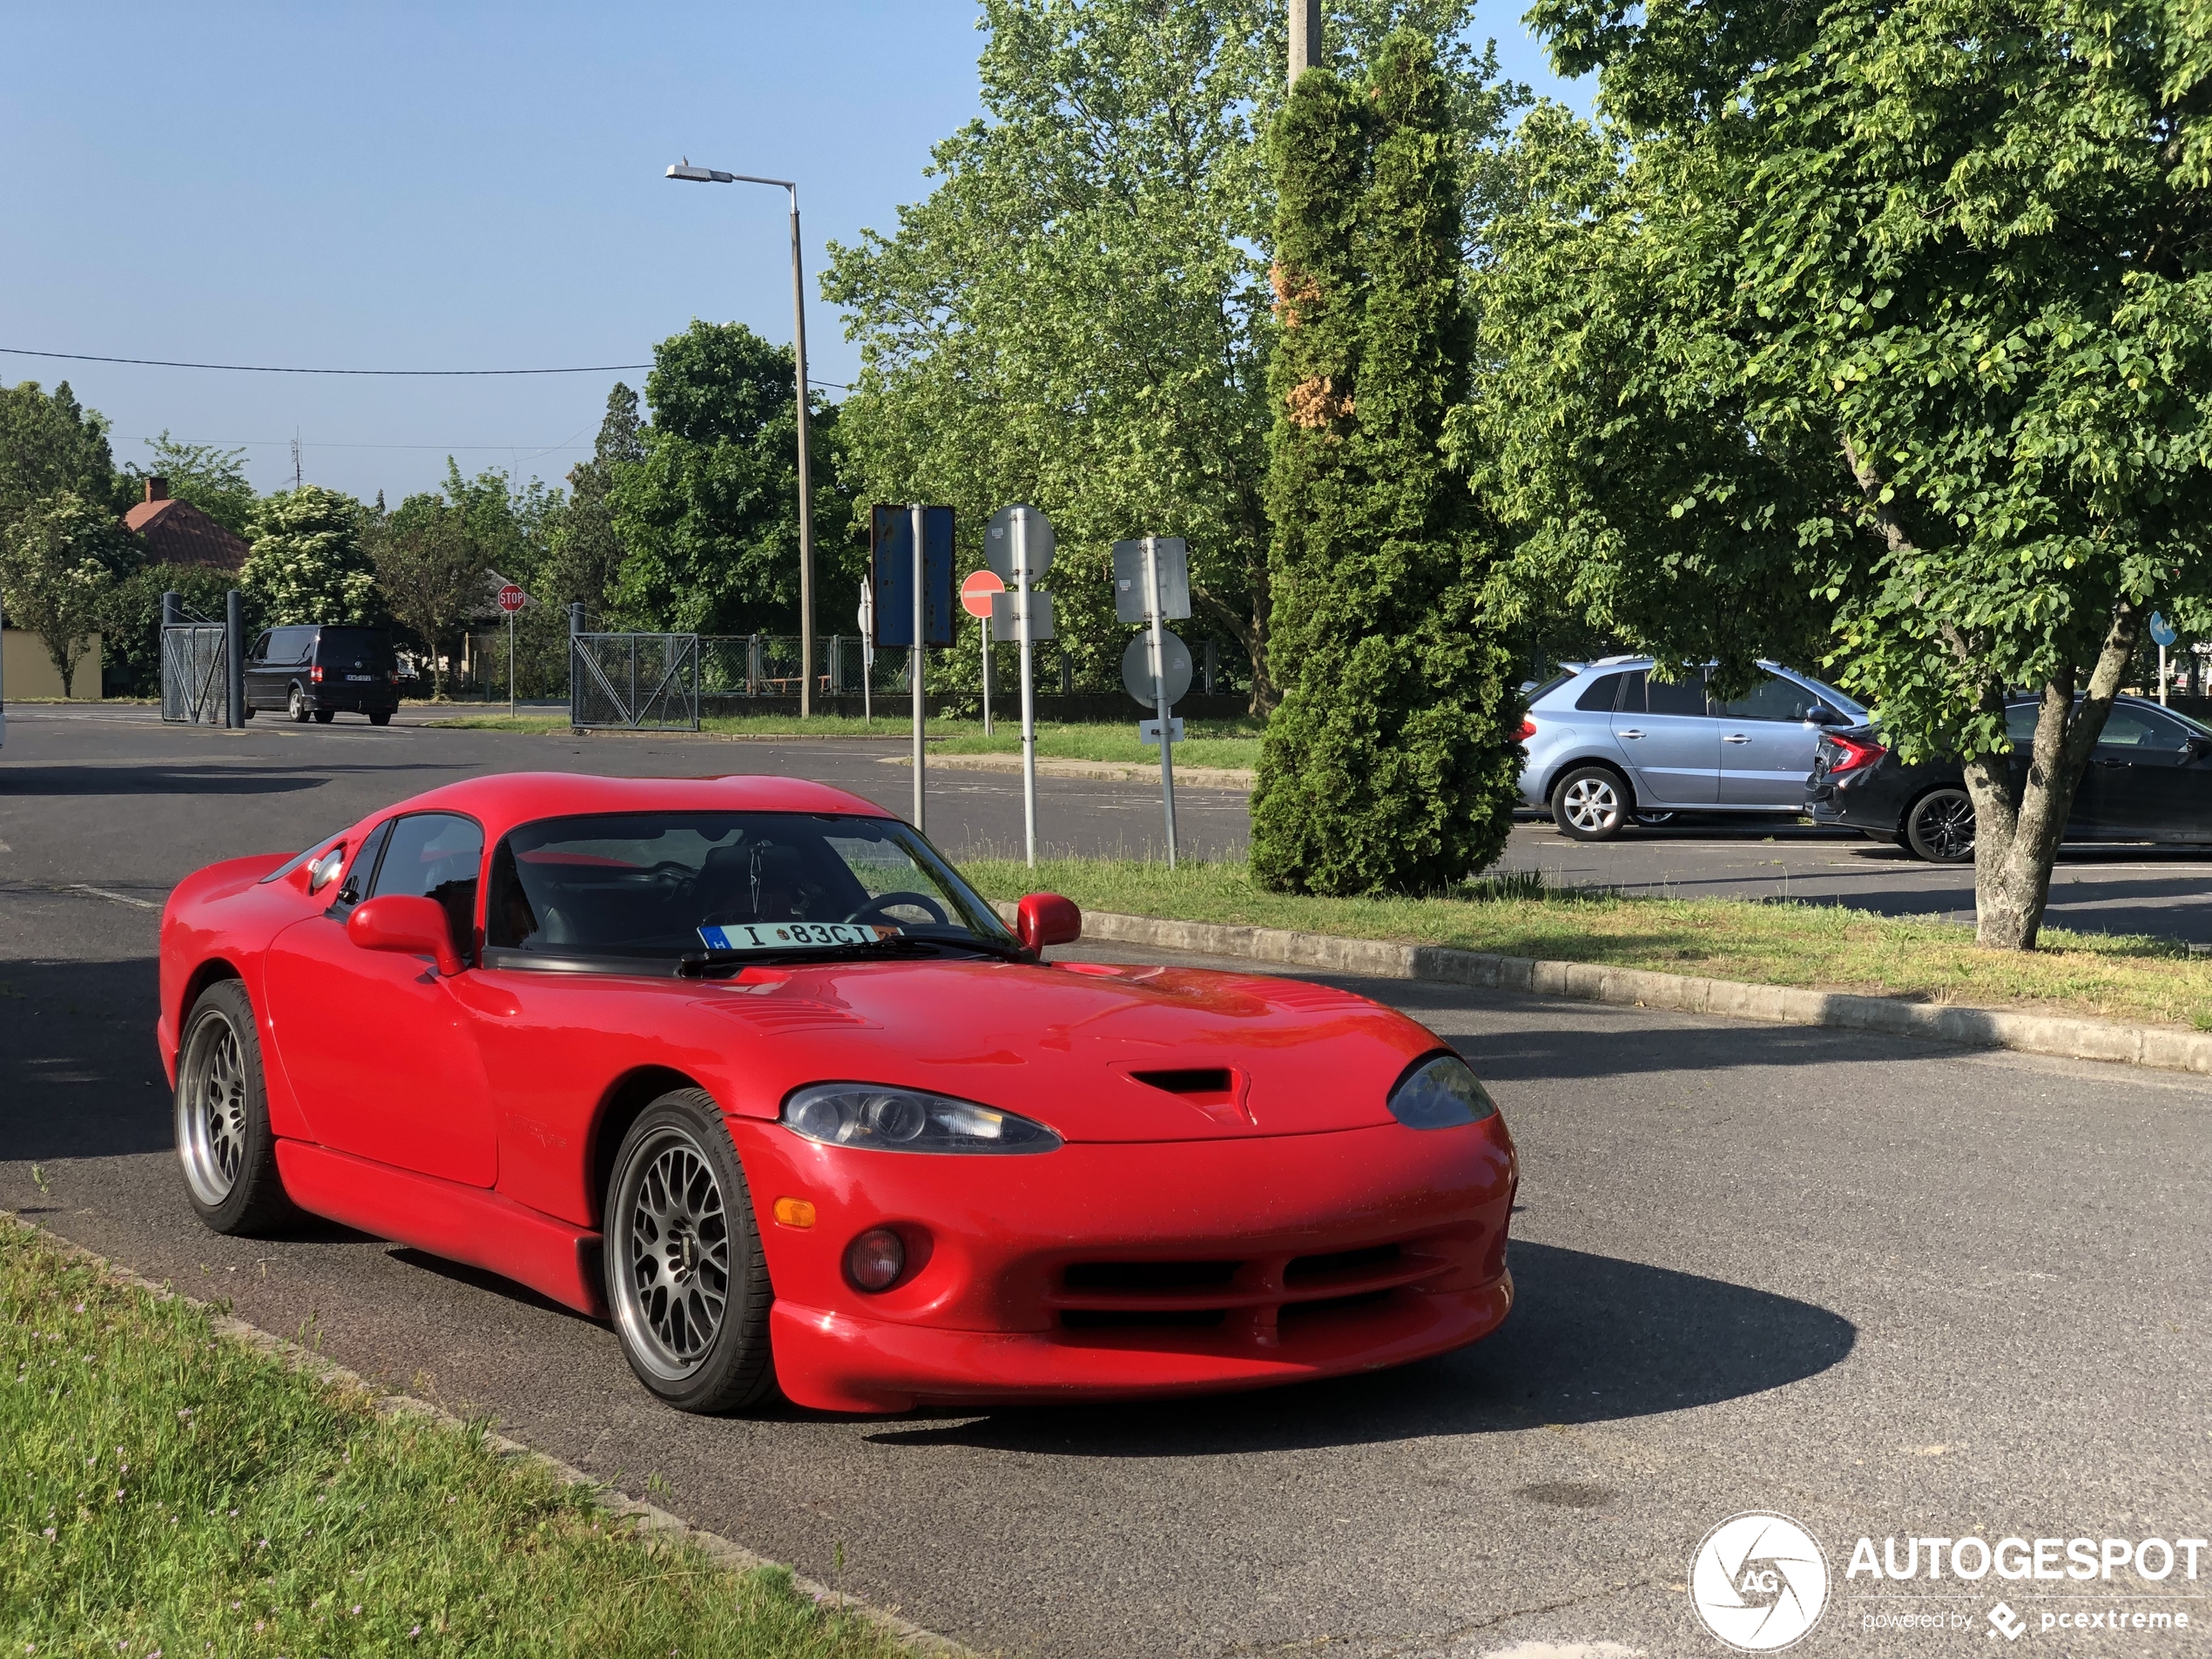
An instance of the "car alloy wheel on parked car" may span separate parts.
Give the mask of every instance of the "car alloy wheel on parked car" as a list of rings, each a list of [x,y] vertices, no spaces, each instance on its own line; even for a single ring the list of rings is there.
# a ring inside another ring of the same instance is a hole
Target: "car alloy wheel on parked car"
[[[1947,786],[1936,789],[1923,796],[1909,809],[1905,822],[1905,840],[1912,852],[1929,862],[1952,864],[1971,860],[1974,846],[1974,811],[1970,796],[1964,788]]]
[[[174,1098],[176,1135],[191,1204],[202,1220],[217,1232],[235,1235],[261,1233],[293,1219],[297,1213],[285,1196],[276,1165],[274,1137],[268,1122],[260,1049],[251,1002],[239,981],[226,978],[209,986],[196,1000],[185,1022],[176,1070]]]
[[[1586,766],[1574,770],[1561,780],[1553,798],[1553,814],[1560,830],[1571,838],[1585,841],[1608,839],[1617,833],[1631,816],[1626,786],[1617,774],[1602,766]]]

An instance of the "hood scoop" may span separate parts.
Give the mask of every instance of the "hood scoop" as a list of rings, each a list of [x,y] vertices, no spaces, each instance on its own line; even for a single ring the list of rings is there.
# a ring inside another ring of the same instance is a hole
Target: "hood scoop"
[[[1137,1083],[1182,1097],[1213,1120],[1224,1124],[1256,1125],[1247,1103],[1248,1082],[1244,1074],[1231,1068],[1184,1068],[1131,1070],[1128,1075]]]

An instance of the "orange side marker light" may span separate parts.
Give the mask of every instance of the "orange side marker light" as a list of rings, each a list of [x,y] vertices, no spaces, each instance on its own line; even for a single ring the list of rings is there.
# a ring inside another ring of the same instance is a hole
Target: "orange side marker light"
[[[816,1224],[816,1208],[813,1203],[800,1198],[784,1197],[775,1200],[772,1210],[775,1220],[779,1224],[797,1229],[810,1229]]]

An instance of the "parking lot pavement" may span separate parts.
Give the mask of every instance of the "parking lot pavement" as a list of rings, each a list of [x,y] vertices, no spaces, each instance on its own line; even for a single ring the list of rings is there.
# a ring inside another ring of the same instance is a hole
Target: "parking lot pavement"
[[[1519,1304],[1498,1335],[1461,1353],[1394,1372],[1258,1395],[1138,1406],[843,1420],[784,1409],[748,1419],[687,1419],[649,1402],[604,1329],[496,1279],[331,1226],[273,1241],[225,1240],[201,1230],[185,1203],[153,1043],[155,918],[134,882],[166,882],[169,829],[143,796],[62,795],[43,808],[9,798],[11,881],[0,889],[0,1204],[273,1331],[307,1333],[337,1361],[497,1423],[555,1455],[635,1489],[658,1475],[668,1507],[757,1549],[846,1588],[990,1653],[1046,1656],[1488,1656],[1525,1642],[1611,1642],[1652,1656],[1723,1652],[1690,1619],[1683,1590],[1693,1548],[1726,1514],[1770,1507],[1802,1521],[1826,1547],[1835,1601],[1800,1653],[1986,1652],[1984,1615],[2000,1595],[2028,1620],[2089,1606],[2076,1582],[1880,1585],[1843,1576],[1856,1538],[2212,1536],[2205,1282],[2212,1262],[2212,1095],[2202,1080],[1400,982],[1362,983],[1457,1043],[1491,1084],[1519,1142],[1524,1173],[1512,1257]],[[279,807],[326,823],[293,799],[315,785],[233,770],[233,791],[188,797],[205,838],[236,842]],[[1966,1632],[1866,1633],[1863,1622],[1897,1609],[1959,1613]],[[91,803],[126,821],[87,846],[47,824]],[[2208,1619],[2205,1581],[2175,1579],[2163,1604]],[[2139,1638],[2067,1651],[2184,1653],[2202,1647]],[[1103,945],[1073,954],[1157,961]]]

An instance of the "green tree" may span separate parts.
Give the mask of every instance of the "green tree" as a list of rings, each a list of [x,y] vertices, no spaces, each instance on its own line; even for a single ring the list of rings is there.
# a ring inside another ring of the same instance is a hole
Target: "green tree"
[[[1055,523],[1057,643],[1085,685],[1113,685],[1128,632],[1114,620],[1110,543],[1144,532],[1185,536],[1190,549],[1195,637],[1211,637],[1248,669],[1255,709],[1273,706],[1269,545],[1266,361],[1276,335],[1267,286],[1273,196],[1261,138],[1280,102],[1285,49],[1281,0],[984,0],[980,81],[986,115],[935,146],[928,199],[900,211],[898,232],[833,247],[823,293],[844,307],[864,361],[860,386],[840,408],[851,489],[860,503],[927,500],[954,505],[965,563],[980,564],[981,528],[995,508],[1021,500],[1042,507]],[[1344,0],[1329,7],[1324,37],[1336,63],[1355,72],[1399,21],[1455,43],[1474,14],[1461,0]],[[1456,142],[1472,150],[1494,134],[1506,104],[1485,56],[1456,43],[1447,56]]]
[[[1371,84],[1355,94],[1326,71],[1302,76],[1278,124],[1274,166],[1280,187],[1275,279],[1284,329],[1271,374],[1277,406],[1269,507],[1275,528],[1275,636],[1298,671],[1266,732],[1253,801],[1252,873],[1269,887],[1327,894],[1432,890],[1464,880],[1495,858],[1509,828],[1517,760],[1508,723],[1519,718],[1506,656],[1481,600],[1498,542],[1443,452],[1445,419],[1467,394],[1468,337],[1460,281],[1461,194],[1447,84],[1427,38],[1407,30],[1384,43]]]
[[[355,498],[321,486],[307,485],[268,496],[259,503],[249,526],[251,550],[239,583],[261,624],[361,624],[374,621],[379,609],[373,566],[360,541],[365,509]]]
[[[560,610],[579,602],[593,613],[604,610],[617,580],[624,552],[607,497],[622,469],[637,466],[645,457],[637,395],[619,381],[612,388],[591,459],[577,464],[568,475],[570,494],[565,508],[549,520],[546,561],[536,575],[536,597]]]
[[[490,550],[469,509],[433,492],[408,496],[393,513],[374,516],[364,527],[362,540],[374,568],[376,584],[392,617],[428,646],[433,664],[458,663],[460,637],[475,610],[484,604]],[[435,689],[450,691],[449,677]]]
[[[260,497],[244,474],[245,450],[172,440],[165,428],[158,438],[145,441],[152,453],[151,464],[143,469],[134,462],[125,464],[125,472],[134,486],[152,476],[164,479],[170,496],[187,502],[233,532],[245,536]]]
[[[12,387],[0,387],[0,534],[39,501],[67,491],[92,504],[119,511],[123,504],[108,441],[109,422],[98,413],[83,409],[65,381],[47,395],[37,383],[26,381]]]
[[[2212,29],[2202,10],[2124,3],[1845,0],[1816,10],[1737,3],[1638,10],[1585,0],[1543,0],[1531,15],[1565,71],[1596,67],[1608,127],[1566,165],[1584,199],[1532,206],[1514,300],[1486,313],[1508,418],[1481,419],[1503,501],[1544,537],[1608,566],[1589,585],[1628,598],[1629,631],[1677,661],[1714,649],[1737,671],[1760,635],[1801,635],[1808,598],[1824,611],[1843,681],[1872,700],[1901,755],[1957,754],[1977,810],[1976,886],[1981,943],[2032,948],[2074,794],[2152,606],[2201,598],[2212,575],[2200,551],[2212,534],[2212,132],[2204,116]],[[2013,686],[2033,687],[2041,704],[2031,757],[2016,775],[2001,711]],[[1612,146],[1623,162],[1608,180],[1589,148]],[[1640,476],[1669,487],[1635,502]]]
[[[658,344],[646,387],[652,418],[642,431],[643,458],[617,464],[604,500],[624,553],[613,599],[617,614],[633,624],[701,632],[797,631],[799,577],[794,374],[791,351],[771,345],[741,324],[694,321],[687,330]],[[825,409],[813,418],[817,518],[837,522],[832,469],[824,464],[834,421]]]
[[[103,678],[112,677],[121,695],[153,698],[160,693],[160,637],[163,595],[178,591],[188,614],[219,620],[224,615],[227,591],[237,581],[230,572],[203,565],[149,564],[113,583],[99,603],[98,626],[101,636]]]
[[[105,604],[118,583],[138,569],[144,554],[137,539],[121,527],[106,506],[66,491],[33,502],[0,536],[0,605],[10,625],[36,634],[44,645],[63,684],[64,698],[72,696],[76,671],[101,624]]]

